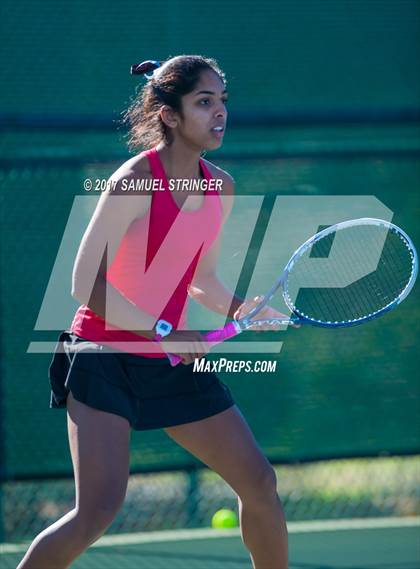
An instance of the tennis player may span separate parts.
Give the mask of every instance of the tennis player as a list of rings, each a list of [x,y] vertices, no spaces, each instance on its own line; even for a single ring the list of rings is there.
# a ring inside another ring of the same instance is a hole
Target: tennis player
[[[257,304],[255,299],[244,301],[225,288],[216,275],[220,231],[232,207],[233,181],[230,175],[202,157],[203,151],[220,148],[225,133],[227,92],[224,74],[214,60],[198,56],[178,56],[163,62],[147,61],[132,67],[132,74],[146,75],[147,83],[125,115],[130,125],[130,145],[135,148],[148,148],[123,164],[111,177],[108,189],[102,193],[80,245],[74,267],[72,294],[81,304],[69,329],[61,333],[49,370],[52,408],[67,408],[69,443],[74,469],[76,491],[75,508],[36,536],[18,567],[22,569],[65,569],[107,530],[124,501],[129,473],[129,441],[131,429],[140,430],[163,428],[170,437],[220,475],[238,495],[242,539],[257,569],[283,569],[287,567],[287,532],[283,511],[277,494],[275,471],[263,454],[229,390],[213,372],[193,372],[193,359],[203,357],[209,349],[199,332],[185,329],[188,294],[210,309],[234,317],[242,316]],[[181,192],[168,189],[177,179],[206,184],[221,180],[219,191]],[[180,354],[183,364],[172,368],[166,354]],[[258,318],[284,316],[268,306]],[[173,274],[181,275],[175,284],[170,281]],[[99,267],[92,282],[92,267]],[[171,294],[162,302],[170,286]],[[189,262],[180,270],[186,258]]]

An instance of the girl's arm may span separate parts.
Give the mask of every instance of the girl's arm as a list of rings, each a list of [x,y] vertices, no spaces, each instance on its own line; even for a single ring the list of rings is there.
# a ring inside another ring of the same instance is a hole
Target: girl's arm
[[[152,199],[149,193],[123,191],[124,183],[126,188],[129,181],[151,176],[150,172],[134,172],[125,165],[111,177],[112,187],[102,194],[81,242],[74,264],[72,282],[72,296],[82,304],[86,305],[96,314],[112,325],[149,339],[153,339],[155,335],[154,326],[157,318],[144,312],[106,280],[107,265],[111,265],[121,241],[133,221],[147,214]],[[199,332],[174,330],[165,338],[164,349],[181,357],[184,364],[189,364],[196,358],[208,352],[208,347]]]
[[[191,298],[203,305],[210,310],[233,318],[234,314],[243,303],[243,299],[237,296],[222,283],[217,275],[216,270],[220,252],[221,238],[219,237],[215,242],[207,253],[202,259],[197,267],[192,284],[190,284],[188,293]]]
[[[211,310],[228,316],[233,318],[234,314],[243,303],[243,299],[237,296],[222,283],[216,274],[216,270],[220,254],[221,240],[220,235],[207,253],[201,260],[197,267],[194,277],[193,283],[189,286],[189,296],[198,302]],[[206,161],[207,166],[211,169],[214,177],[223,179],[223,191],[221,192],[223,209],[222,227],[230,215],[233,205],[234,181],[230,175]]]
[[[122,238],[134,220],[147,214],[150,204],[151,196],[144,193],[124,191],[122,189],[130,180],[147,177],[147,173],[136,173],[130,168],[124,165],[110,179],[110,188],[101,194],[97,206],[81,241],[74,265],[72,279],[72,296],[82,304],[86,304],[91,310],[111,324],[125,330],[131,331],[145,337],[152,338],[155,333],[153,329],[155,318],[141,310],[105,279],[107,267],[111,265]]]

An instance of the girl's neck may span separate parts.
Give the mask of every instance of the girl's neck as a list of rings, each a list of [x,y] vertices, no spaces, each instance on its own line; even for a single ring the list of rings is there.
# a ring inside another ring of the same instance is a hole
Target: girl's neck
[[[194,150],[184,145],[175,142],[170,145],[166,145],[162,142],[156,147],[158,152],[168,179],[196,179],[201,177],[199,164],[200,156],[200,150]]]

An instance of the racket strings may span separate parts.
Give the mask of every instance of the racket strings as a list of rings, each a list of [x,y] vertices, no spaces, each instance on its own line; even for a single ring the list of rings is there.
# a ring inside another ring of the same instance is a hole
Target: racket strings
[[[303,313],[309,316],[316,314],[320,317],[315,319],[333,321],[342,320],[345,315],[352,316],[356,305],[361,302],[365,311],[368,311],[368,307],[364,299],[359,297],[358,292],[355,288],[349,289],[337,299],[338,295],[342,290],[339,286],[340,279],[350,283],[353,280],[348,257],[342,254],[339,260],[339,264],[335,261],[330,269],[329,281],[326,284],[326,288],[319,289],[306,289],[304,298],[301,290],[297,304]],[[319,270],[316,264],[311,262],[312,254],[301,258],[303,265],[300,266],[301,274],[304,280],[313,278]],[[330,242],[325,242],[323,239],[316,243],[318,257],[328,258],[331,246]],[[360,258],[361,251],[355,251],[356,244],[347,238],[345,243],[341,242],[341,249],[343,245],[347,253],[351,252],[354,259]],[[330,241],[332,236],[328,236]]]
[[[327,315],[329,321],[333,316],[332,309],[337,307],[337,298],[336,290],[338,289],[333,288],[336,284],[333,278],[331,283],[332,287],[323,289],[321,294],[315,295],[314,293],[312,297],[312,302],[317,314],[323,314]],[[342,307],[349,315],[356,299],[354,291],[348,291],[348,295],[343,295],[342,300]],[[350,272],[349,265],[345,262],[343,257],[343,260],[333,273],[336,278],[343,274],[347,281],[350,279]],[[325,253],[324,258],[328,258],[331,250],[331,244],[326,244]],[[308,265],[308,260],[305,258],[306,268]],[[313,266],[311,270],[315,270],[315,266]],[[321,240],[320,244],[325,240]]]
[[[296,259],[287,281],[286,294],[290,303],[301,314],[316,321],[335,322],[348,322],[369,316],[383,309],[398,298],[409,283],[413,270],[413,255],[404,239],[396,232],[375,225],[350,227],[336,232],[337,246],[335,251],[331,244],[331,235],[318,241],[313,246],[308,248]],[[316,255],[311,254],[316,246]]]
[[[343,314],[353,314],[354,307],[358,305],[366,312],[369,308],[366,300],[364,297],[360,297],[356,288],[349,288],[346,294],[342,296],[342,304]],[[351,239],[347,237],[345,245],[346,250],[351,252],[351,256],[355,259],[360,259],[362,255],[362,252],[359,246],[359,242]],[[340,269],[342,270],[347,282],[351,282],[354,278],[348,259],[344,255],[340,264]],[[338,306],[337,297],[337,291],[334,291],[334,295],[333,302],[336,310]]]
[[[352,239],[351,235],[348,236],[348,245],[356,254],[359,258],[363,258],[364,252],[364,248],[369,245],[374,252],[378,259],[381,255],[384,243],[382,232],[375,233],[370,231],[372,228],[363,227],[363,232],[359,231],[358,239]],[[376,309],[372,302],[371,296],[366,294],[364,289],[360,290],[355,286],[352,290],[356,296],[353,306],[360,306],[361,312],[364,312],[365,315],[372,314]],[[372,285],[371,294],[375,288],[375,283],[366,283],[361,282],[358,287],[362,287],[365,283],[367,286]]]
[[[379,231],[375,228],[371,228],[370,235],[357,244],[368,247],[378,255],[379,259],[376,269],[349,288],[361,294],[359,301],[364,300],[363,311],[367,315],[372,314],[383,308],[396,299],[404,289],[410,278],[412,269],[412,260],[408,249],[397,233],[391,232]],[[359,247],[360,255],[364,254],[363,249]],[[353,239],[350,244],[355,244]]]

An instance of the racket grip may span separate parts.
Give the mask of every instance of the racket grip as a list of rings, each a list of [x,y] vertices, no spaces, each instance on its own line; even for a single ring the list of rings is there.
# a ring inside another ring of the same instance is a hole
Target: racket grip
[[[175,354],[167,354],[168,356],[169,361],[172,367],[173,367],[179,364],[182,360],[183,359],[179,356]]]
[[[222,342],[237,335],[242,331],[239,325],[236,321],[231,321],[226,325],[222,328],[211,331],[203,335],[203,339],[208,343],[217,344]],[[173,354],[168,354],[169,361],[173,367],[177,365],[183,360],[180,356]]]
[[[214,330],[209,332],[203,336],[206,342],[213,343],[217,344],[222,342],[237,335],[242,331],[239,324],[235,321],[231,321],[226,325],[222,328]]]

